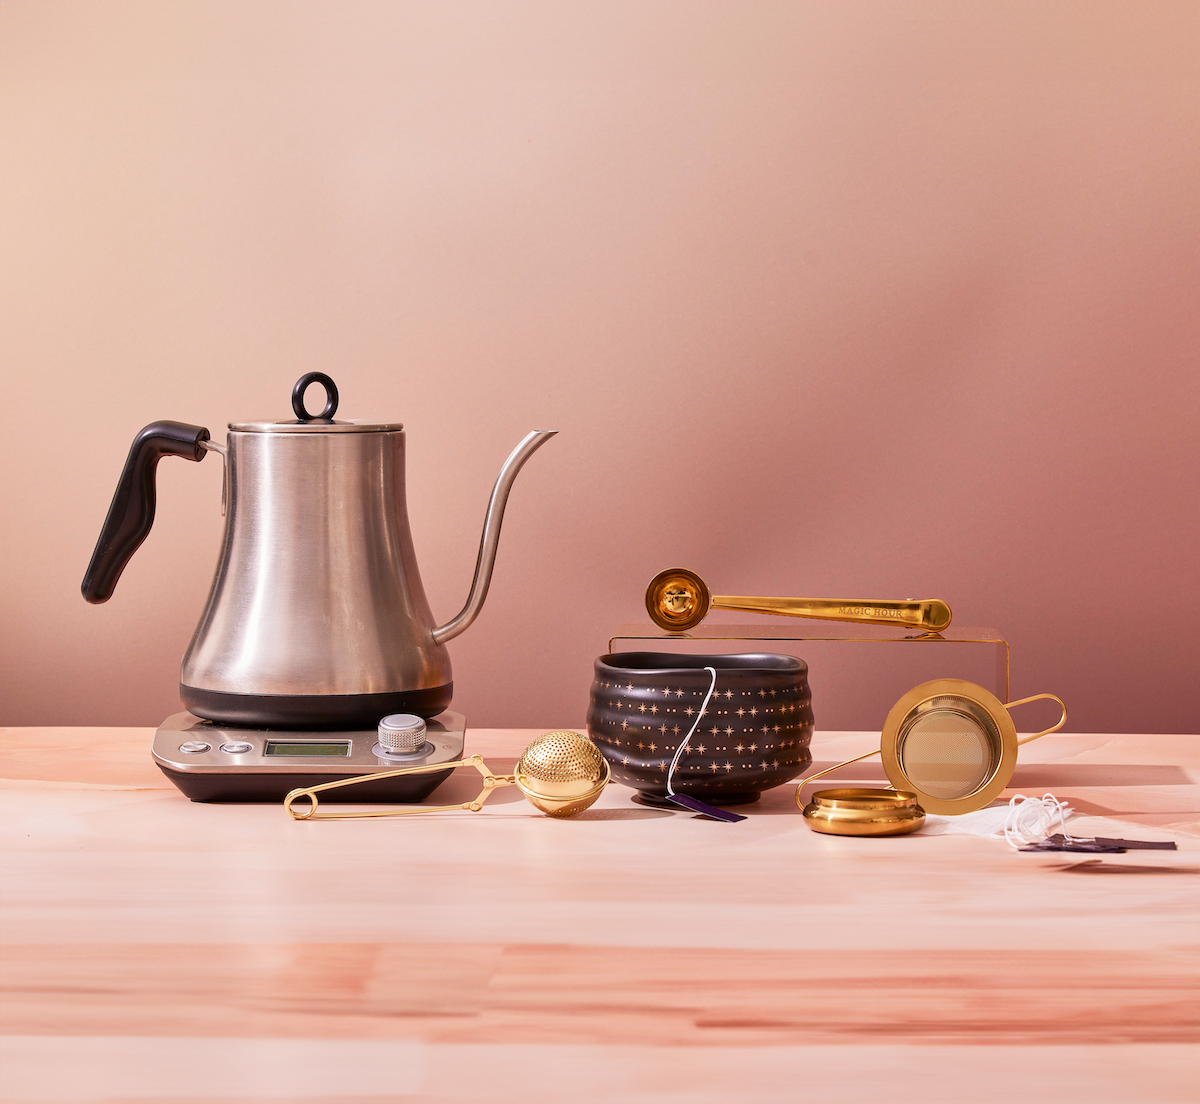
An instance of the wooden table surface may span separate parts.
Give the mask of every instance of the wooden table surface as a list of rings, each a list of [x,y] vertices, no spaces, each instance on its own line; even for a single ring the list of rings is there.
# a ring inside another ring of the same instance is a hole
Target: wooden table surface
[[[1179,850],[1102,855],[1015,853],[1004,843],[963,835],[860,839],[815,835],[797,814],[791,784],[771,792],[736,826],[639,806],[616,784],[587,813],[563,822],[538,815],[514,789],[499,791],[482,814],[452,813],[398,820],[292,822],[278,805],[201,805],[186,801],[151,764],[148,729],[0,729],[3,859],[3,1100],[42,1101],[460,1101],[793,1102],[799,1100],[1182,1102],[1200,1100],[1200,736],[1053,735],[1024,748],[1011,791],[1067,798],[1088,817],[1071,822],[1076,833],[1177,839]],[[467,747],[506,773],[534,731],[469,730]],[[818,768],[870,749],[877,733],[817,733],[813,746]],[[455,802],[478,792],[478,774],[459,771],[430,800]],[[877,762],[847,768],[841,779],[882,780]]]

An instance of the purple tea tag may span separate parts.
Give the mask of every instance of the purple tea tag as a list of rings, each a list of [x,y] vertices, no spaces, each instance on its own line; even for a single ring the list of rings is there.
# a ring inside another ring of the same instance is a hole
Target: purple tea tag
[[[1111,839],[1097,836],[1096,843],[1117,846],[1127,849],[1145,849],[1178,850],[1175,841],[1150,841],[1119,839]]]
[[[1094,839],[1068,837],[1061,833],[1056,833],[1039,842],[1018,849],[1024,851],[1064,851],[1110,853],[1123,853],[1128,849],[1152,849],[1177,850],[1174,841],[1144,841],[1098,837]]]
[[[1049,839],[1017,848],[1023,852],[1051,852],[1116,853],[1124,853],[1125,848],[1108,844],[1103,844],[1093,839],[1073,839],[1069,840],[1061,839]]]
[[[747,819],[745,815],[739,814],[709,805],[693,797],[682,794],[667,794],[668,800],[682,807],[712,819],[732,823]]]

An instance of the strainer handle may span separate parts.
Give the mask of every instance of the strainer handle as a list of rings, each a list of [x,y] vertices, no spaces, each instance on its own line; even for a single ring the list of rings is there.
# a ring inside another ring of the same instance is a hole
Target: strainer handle
[[[284,808],[294,820],[375,818],[408,815],[428,812],[462,810],[478,812],[495,788],[515,783],[512,776],[496,776],[478,754],[467,759],[451,762],[402,768],[390,771],[367,774],[293,790],[284,798]],[[317,813],[319,802],[316,794],[323,791],[352,785],[362,782],[392,778],[407,775],[438,772],[461,766],[475,767],[484,778],[484,787],[479,796],[472,801],[453,805],[427,806],[420,805],[409,808],[330,813]],[[311,803],[307,811],[293,809],[293,802],[306,796]]]
[[[1018,746],[1022,745],[1059,730],[1065,725],[1067,717],[1067,709],[1062,700],[1053,694],[1044,693],[1031,696],[1014,702],[1006,703],[1004,707],[1008,711],[1017,706],[1038,700],[1052,700],[1058,703],[1062,711],[1059,721],[1052,727],[1017,741]]]
[[[797,805],[803,810],[804,806],[800,799],[800,792],[806,784],[822,776],[830,773],[840,768],[866,759],[882,753],[880,748],[855,758],[842,762],[811,775],[803,779],[798,786],[795,795]]]

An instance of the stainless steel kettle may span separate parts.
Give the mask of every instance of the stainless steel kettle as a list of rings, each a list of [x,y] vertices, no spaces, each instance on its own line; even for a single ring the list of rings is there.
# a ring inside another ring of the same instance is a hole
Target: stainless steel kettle
[[[129,559],[149,533],[155,513],[155,470],[160,456],[175,455],[199,462],[210,450],[223,456],[226,531],[206,608],[182,663],[180,694],[185,706],[198,716],[225,723],[269,727],[369,727],[391,712],[435,716],[451,702],[453,682],[446,642],[465,630],[479,613],[488,591],[506,501],[513,481],[526,460],[556,431],[535,431],[526,436],[503,465],[489,501],[472,588],[462,612],[441,626],[435,624],[421,583],[407,516],[405,485],[405,438],[402,425],[335,421],[339,393],[333,381],[323,373],[308,373],[297,382],[292,397],[295,421],[231,423],[226,446],[212,441],[206,428],[162,421],[145,427],[135,439],[82,585],[83,598],[95,604],[107,601]],[[318,417],[306,412],[304,392],[314,382],[325,387],[326,405]]]

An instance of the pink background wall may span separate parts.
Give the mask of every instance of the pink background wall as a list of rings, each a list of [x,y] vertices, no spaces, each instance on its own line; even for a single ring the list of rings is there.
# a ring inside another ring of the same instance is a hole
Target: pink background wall
[[[529,428],[561,429],[516,483],[490,599],[478,623],[452,646],[460,707],[475,725],[581,724],[593,661],[616,623],[638,619],[648,577],[674,563],[699,569],[719,592],[864,597],[944,596],[960,623],[994,624],[1013,640],[1013,696],[1051,689],[1068,700],[1074,730],[1197,731],[1200,261],[1200,5],[1186,3],[592,3],[88,2],[0,3],[0,464],[0,724],[153,724],[177,708],[178,665],[207,593],[221,533],[219,463],[160,465],[158,522],[106,607],[86,606],[78,587],[133,433],[162,417],[222,428],[231,419],[288,416],[288,390],[304,370],[328,370],[340,383],[345,416],[404,420],[409,430],[411,520],[433,610],[448,619],[466,597],[486,497],[502,458]],[[878,727],[881,704],[851,673],[813,670],[819,727]]]

